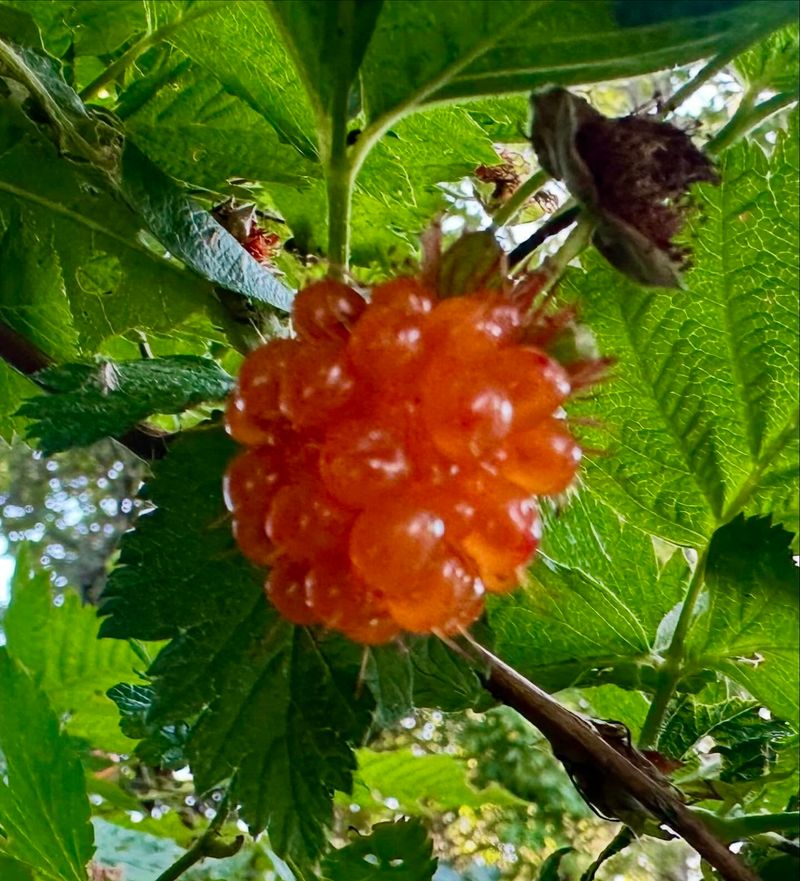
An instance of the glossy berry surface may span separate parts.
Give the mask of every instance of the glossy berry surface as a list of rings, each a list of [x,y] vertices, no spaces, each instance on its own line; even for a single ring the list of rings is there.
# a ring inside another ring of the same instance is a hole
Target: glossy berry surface
[[[562,493],[574,480],[582,452],[561,416],[575,375],[542,350],[560,318],[534,319],[526,316],[531,297],[487,291],[442,300],[417,277],[400,277],[373,287],[368,300],[342,282],[327,280],[313,283],[297,294],[291,315],[297,339],[270,341],[247,357],[226,410],[226,430],[248,449],[230,461],[223,488],[238,547],[254,564],[271,568],[265,586],[267,597],[281,615],[295,624],[329,627],[362,644],[378,645],[404,632],[450,635],[469,627],[482,613],[486,594],[513,590],[538,547],[542,532],[536,496]]]

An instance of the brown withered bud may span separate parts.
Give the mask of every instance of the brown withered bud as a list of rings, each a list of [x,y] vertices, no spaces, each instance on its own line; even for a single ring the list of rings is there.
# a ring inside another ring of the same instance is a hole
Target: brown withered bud
[[[564,181],[574,197],[590,211],[596,222],[593,243],[612,265],[641,284],[664,287],[680,287],[681,273],[688,265],[689,249],[674,242],[690,211],[689,187],[696,182],[718,183],[718,176],[710,160],[695,147],[687,133],[665,122],[634,115],[615,119],[604,117],[586,101],[561,88],[552,88],[533,94],[533,144],[543,168],[554,177]]]

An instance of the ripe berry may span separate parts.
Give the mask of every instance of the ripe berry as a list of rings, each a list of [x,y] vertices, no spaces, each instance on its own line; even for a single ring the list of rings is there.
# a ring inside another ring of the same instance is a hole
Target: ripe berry
[[[558,414],[571,389],[596,377],[600,360],[565,368],[546,353],[572,319],[565,314],[547,317],[530,302],[542,280],[518,285],[508,294],[486,291],[442,301],[417,278],[399,278],[375,286],[368,305],[353,289],[334,281],[315,282],[297,295],[292,316],[298,339],[273,341],[253,352],[244,363],[226,414],[227,432],[250,449],[230,462],[223,487],[241,552],[258,565],[274,565],[265,586],[268,597],[282,615],[296,624],[325,626],[367,645],[385,643],[402,631],[448,635],[470,626],[482,613],[485,593],[512,590],[539,546],[540,524],[535,496],[562,492],[573,479],[581,453]]]
[[[366,302],[356,291],[344,284],[334,280],[327,279],[309,285],[297,294],[292,304],[292,320],[295,331],[299,338],[305,340],[335,340],[346,341],[352,328],[366,308]]]
[[[572,482],[581,458],[581,450],[561,420],[550,418],[543,421],[533,429],[511,436],[498,453],[500,474],[529,493],[537,495],[551,495],[564,491]]]
[[[361,507],[372,502],[378,502],[407,482],[411,474],[411,464],[405,447],[402,427],[387,421],[351,420],[332,427],[327,433],[320,460],[320,471],[324,484],[333,496],[345,505]]]
[[[265,586],[266,593],[270,601],[285,619],[299,625],[317,624],[320,620],[308,601],[305,582],[308,569],[307,565],[281,556],[271,570]]]
[[[297,427],[317,426],[325,424],[350,401],[355,388],[354,380],[347,362],[342,344],[334,343],[306,344],[297,349],[287,363],[287,371],[281,381],[279,402],[280,412]]]
[[[336,501],[317,483],[308,480],[281,488],[275,495],[265,519],[266,534],[281,551],[296,560],[307,560],[322,554],[335,551],[347,542],[350,527],[356,515]]]

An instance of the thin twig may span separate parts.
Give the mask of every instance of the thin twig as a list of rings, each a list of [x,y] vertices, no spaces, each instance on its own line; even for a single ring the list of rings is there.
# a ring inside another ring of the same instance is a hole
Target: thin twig
[[[706,144],[704,152],[711,156],[715,156],[731,145],[773,114],[798,101],[798,91],[779,93],[741,113],[738,110],[725,126]]]
[[[575,205],[548,219],[526,240],[515,247],[508,255],[508,267],[512,268],[522,262],[548,239],[562,231],[572,224],[577,218],[581,209],[579,205]]]
[[[506,225],[524,206],[531,197],[550,179],[550,175],[541,168],[520,185],[505,203],[501,205],[492,217],[493,226],[498,227]]]
[[[588,720],[569,710],[467,635],[468,644],[488,671],[483,677],[486,688],[494,697],[516,710],[539,729],[549,741],[559,759],[568,765],[590,768],[613,788],[634,803],[638,802],[644,809],[684,838],[712,866],[717,869],[724,881],[758,881],[757,877],[688,809],[670,783],[653,769],[646,772],[629,758],[639,756],[631,746],[626,755],[608,742]]]

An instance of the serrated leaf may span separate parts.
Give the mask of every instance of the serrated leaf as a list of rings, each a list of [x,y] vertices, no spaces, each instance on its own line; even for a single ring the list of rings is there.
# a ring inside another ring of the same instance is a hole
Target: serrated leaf
[[[705,580],[706,590],[700,598],[687,642],[687,650],[694,669],[710,668],[721,671],[761,701],[777,716],[798,725],[798,693],[800,686],[797,657],[800,646],[800,601],[797,590],[797,571],[790,548],[792,536],[779,526],[772,526],[768,518],[747,518],[740,516],[714,533],[709,549]]]
[[[377,824],[368,836],[358,837],[326,858],[323,863],[322,870],[324,881],[431,881],[438,863],[432,856],[432,844],[425,829],[418,820],[402,820]]]
[[[281,140],[271,125],[242,99],[230,94],[215,77],[186,58],[180,58],[166,75],[160,72],[152,81],[136,80],[121,98],[120,112],[125,120],[126,128],[139,148],[164,171],[176,178],[225,193],[230,179],[239,178],[267,183],[273,182],[303,187],[321,174],[321,167]]]
[[[29,399],[19,413],[32,421],[27,432],[28,438],[37,438],[44,455],[73,447],[86,446],[106,436],[120,436],[138,422],[155,413],[167,414],[180,413],[202,403],[222,400],[232,389],[234,380],[211,359],[177,355],[176,356],[121,362],[104,361],[94,364],[67,364],[41,371],[36,379],[53,393]]]
[[[682,598],[688,568],[680,555],[676,555],[661,569],[651,539],[585,491],[572,498],[565,512],[545,522],[543,557],[535,561],[521,590],[490,603],[490,621],[496,637],[496,649],[502,658],[545,689],[558,689],[578,684],[589,685],[611,682],[626,688],[640,688],[649,685],[661,621]]]
[[[742,142],[728,151],[721,160],[722,184],[700,190],[701,212],[693,223],[695,267],[686,277],[687,291],[670,293],[638,288],[617,276],[592,254],[584,261],[585,271],[570,272],[562,288],[579,302],[583,320],[592,328],[602,352],[620,359],[614,379],[574,411],[597,418],[605,428],[591,437],[591,443],[608,449],[608,455],[594,459],[585,474],[589,488],[643,528],[677,543],[700,546],[745,503],[755,510],[770,510],[773,497],[795,485],[798,366],[798,220],[795,194],[798,184],[797,117],[794,113],[790,131],[781,135],[773,156],[768,159],[759,146]]]
[[[671,758],[681,759],[689,755],[701,740],[708,737],[713,738],[714,748],[704,750],[706,754],[713,752],[721,757],[721,766],[718,776],[724,782],[746,781],[763,776],[776,758],[776,751],[791,732],[787,723],[761,718],[758,702],[734,698],[713,704],[703,703],[692,696],[684,696],[669,716],[659,738],[659,750]]]
[[[455,712],[466,709],[483,710],[492,705],[492,699],[482,686],[476,672],[435,637],[415,637],[408,635],[404,646],[390,645],[370,648],[364,680],[375,698],[377,719],[380,724],[389,724],[418,707],[438,708],[446,712]]]
[[[410,748],[376,752],[369,749],[362,749],[357,752],[358,765],[353,794],[342,796],[340,800],[348,805],[354,803],[369,810],[378,810],[389,799],[394,799],[400,805],[397,809],[407,814],[424,816],[434,812],[458,811],[462,806],[479,810],[485,805],[512,807],[524,806],[525,802],[494,782],[479,790],[469,782],[466,764],[453,756],[435,753],[416,755]]]
[[[106,690],[122,678],[130,677],[141,663],[127,643],[98,640],[99,622],[92,607],[82,606],[78,597],[71,591],[64,594],[61,606],[54,605],[48,573],[32,569],[32,556],[26,548],[18,552],[15,572],[11,587],[11,602],[3,620],[9,654],[24,664],[47,695],[54,708],[67,717],[66,728],[71,735],[87,740],[91,746],[117,752],[129,752],[134,744],[119,732],[117,707],[104,695]]]
[[[283,622],[265,600],[262,589],[263,573],[251,566],[236,552],[221,496],[221,476],[236,448],[221,429],[206,428],[184,433],[154,470],[149,495],[157,510],[139,519],[137,530],[123,541],[120,566],[111,574],[101,610],[110,617],[102,624],[101,635],[147,639],[175,637],[150,667],[155,693],[147,722],[165,726],[194,718],[186,747],[198,789],[202,791],[234,777],[232,797],[241,805],[240,812],[255,834],[266,825],[274,851],[304,864],[314,860],[324,844],[324,827],[330,822],[333,789],[348,790],[355,762],[351,745],[361,739],[370,724],[371,701],[356,694],[362,651],[341,639],[319,640],[309,632]]]
[[[639,74],[713,55],[727,41],[751,26],[756,33],[768,33],[774,26],[793,19],[792,3],[773,3],[761,8],[765,18],[758,22],[749,21],[743,7],[730,5],[709,15],[698,15],[685,6],[678,15],[640,23],[624,18],[624,9],[631,3],[595,2],[528,2],[524,0],[473,0],[469,4],[428,3],[423,0],[388,1],[383,8],[361,70],[365,110],[369,120],[389,118],[413,105],[521,91],[556,82],[564,86]]]
[[[174,724],[160,725],[150,722],[148,717],[155,701],[156,691],[152,686],[120,683],[107,690],[107,697],[116,704],[120,715],[119,727],[126,737],[141,741],[136,748],[136,754],[146,764],[176,769],[182,768],[187,764],[186,743],[189,733],[189,727],[186,723],[180,722]]]
[[[90,808],[86,792],[82,766],[72,751],[68,738],[59,729],[58,721],[45,696],[20,665],[13,660],[5,647],[0,649],[0,745],[5,761],[7,782],[0,782],[0,846],[7,854],[32,867],[38,875],[51,881],[86,881],[86,865],[94,851],[92,830],[89,824]]]
[[[252,3],[247,0],[233,0],[222,5],[213,0],[200,0],[193,5],[194,17],[186,17],[183,24],[168,36],[169,41],[184,51],[192,60],[219,80],[229,93],[243,100],[266,120],[278,134],[279,139],[290,144],[302,155],[310,159],[317,157],[314,117],[305,92],[296,74],[295,68],[265,3]],[[161,0],[157,9],[159,20],[173,19],[180,5],[176,0]]]

